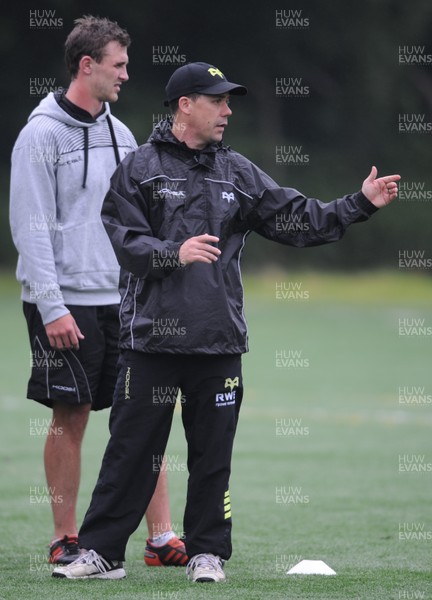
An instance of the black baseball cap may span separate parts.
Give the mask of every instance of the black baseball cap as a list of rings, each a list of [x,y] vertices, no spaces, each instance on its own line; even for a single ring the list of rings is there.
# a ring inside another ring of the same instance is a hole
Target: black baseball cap
[[[223,94],[228,92],[234,95],[247,95],[247,88],[241,85],[235,83],[229,82],[221,71],[213,65],[202,62],[194,62],[179,67],[172,75],[169,80],[165,89],[166,95],[165,106],[168,106],[170,102],[183,96],[195,93],[213,95]]]

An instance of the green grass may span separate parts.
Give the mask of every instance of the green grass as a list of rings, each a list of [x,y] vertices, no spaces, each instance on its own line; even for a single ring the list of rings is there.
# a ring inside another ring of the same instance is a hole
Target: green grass
[[[404,529],[422,528],[425,536],[432,537],[431,472],[399,472],[399,455],[423,457],[426,466],[432,463],[431,430],[432,404],[404,404],[399,401],[399,387],[424,388],[424,395],[432,397],[430,366],[432,335],[399,336],[399,318],[424,319],[424,326],[432,326],[432,280],[415,274],[386,273],[346,275],[288,274],[274,271],[252,279],[245,277],[251,352],[244,359],[245,397],[236,441],[231,485],[234,554],[226,566],[228,583],[217,586],[193,586],[186,581],[183,569],[150,569],[143,566],[142,555],[146,534],[144,525],[131,537],[127,552],[127,580],[116,582],[86,581],[60,581],[52,579],[44,557],[52,526],[49,506],[30,504],[29,487],[45,485],[42,461],[43,438],[29,434],[30,419],[48,419],[49,411],[24,398],[30,358],[17,287],[8,276],[1,277],[2,295],[1,328],[3,340],[0,373],[2,492],[0,496],[3,560],[0,578],[0,599],[23,600],[49,596],[65,599],[229,599],[400,600],[404,598],[432,599],[431,540],[398,538]],[[80,519],[87,508],[107,438],[107,413],[92,415],[83,450],[84,467],[79,503]],[[286,576],[286,569],[303,558],[322,559],[338,573],[336,577]],[[186,481],[185,472],[170,472],[169,477],[173,521],[180,529]],[[276,299],[276,284],[298,281],[308,297],[302,300]],[[185,462],[185,443],[178,414],[167,451]],[[276,366],[276,352],[300,352],[303,362],[298,368]],[[297,488],[296,498],[289,498],[289,488]]]

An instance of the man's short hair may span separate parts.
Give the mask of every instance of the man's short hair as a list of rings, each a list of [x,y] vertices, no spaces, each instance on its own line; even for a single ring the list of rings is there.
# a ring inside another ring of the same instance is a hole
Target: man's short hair
[[[169,103],[169,107],[172,114],[174,116],[177,112],[179,108],[179,98],[178,98],[170,102]],[[188,94],[185,96],[191,99],[191,100],[195,102],[199,96],[203,95],[202,94],[196,93],[190,93],[192,94]]]
[[[122,46],[129,47],[131,40],[129,35],[126,30],[121,28],[117,23],[106,18],[95,17],[90,15],[87,15],[75,20],[75,26],[68,36],[65,43],[65,61],[67,69],[72,79],[77,76],[79,68],[79,63],[82,57],[87,55],[94,59],[98,63],[102,61],[104,54],[104,49],[107,44],[112,41],[116,41]]]

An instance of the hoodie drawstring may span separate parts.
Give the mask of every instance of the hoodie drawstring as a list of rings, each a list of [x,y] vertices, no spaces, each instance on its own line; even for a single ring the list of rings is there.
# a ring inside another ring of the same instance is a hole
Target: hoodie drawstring
[[[83,177],[82,188],[86,187],[87,174],[88,170],[88,130],[85,126],[83,129],[84,135],[84,173]]]
[[[88,128],[84,126],[83,130],[84,134],[84,173],[83,177],[82,188],[86,188],[86,184],[88,169],[88,152],[89,148],[88,137]],[[108,125],[113,146],[114,153],[117,166],[120,162],[120,157],[118,148],[118,144],[116,139],[113,125],[111,119],[109,115],[107,115],[107,121]]]
[[[117,166],[120,162],[120,158],[117,141],[115,136],[114,129],[111,119],[109,115],[107,115],[107,120],[113,145],[113,147]]]

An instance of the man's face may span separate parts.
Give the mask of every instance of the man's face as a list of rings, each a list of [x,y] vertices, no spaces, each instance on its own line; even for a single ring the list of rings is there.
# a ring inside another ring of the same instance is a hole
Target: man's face
[[[129,79],[127,71],[128,57],[127,48],[121,45],[116,41],[111,41],[105,46],[103,56],[101,62],[92,61],[92,73],[90,83],[92,95],[97,100],[101,102],[116,102],[120,91],[121,85]]]
[[[209,144],[216,142],[220,142],[223,138],[224,130],[228,123],[228,117],[233,113],[229,107],[229,94],[223,94],[221,95],[201,95],[195,100],[190,100],[190,113],[188,121],[188,129],[190,133],[195,141],[195,147],[200,150]]]

